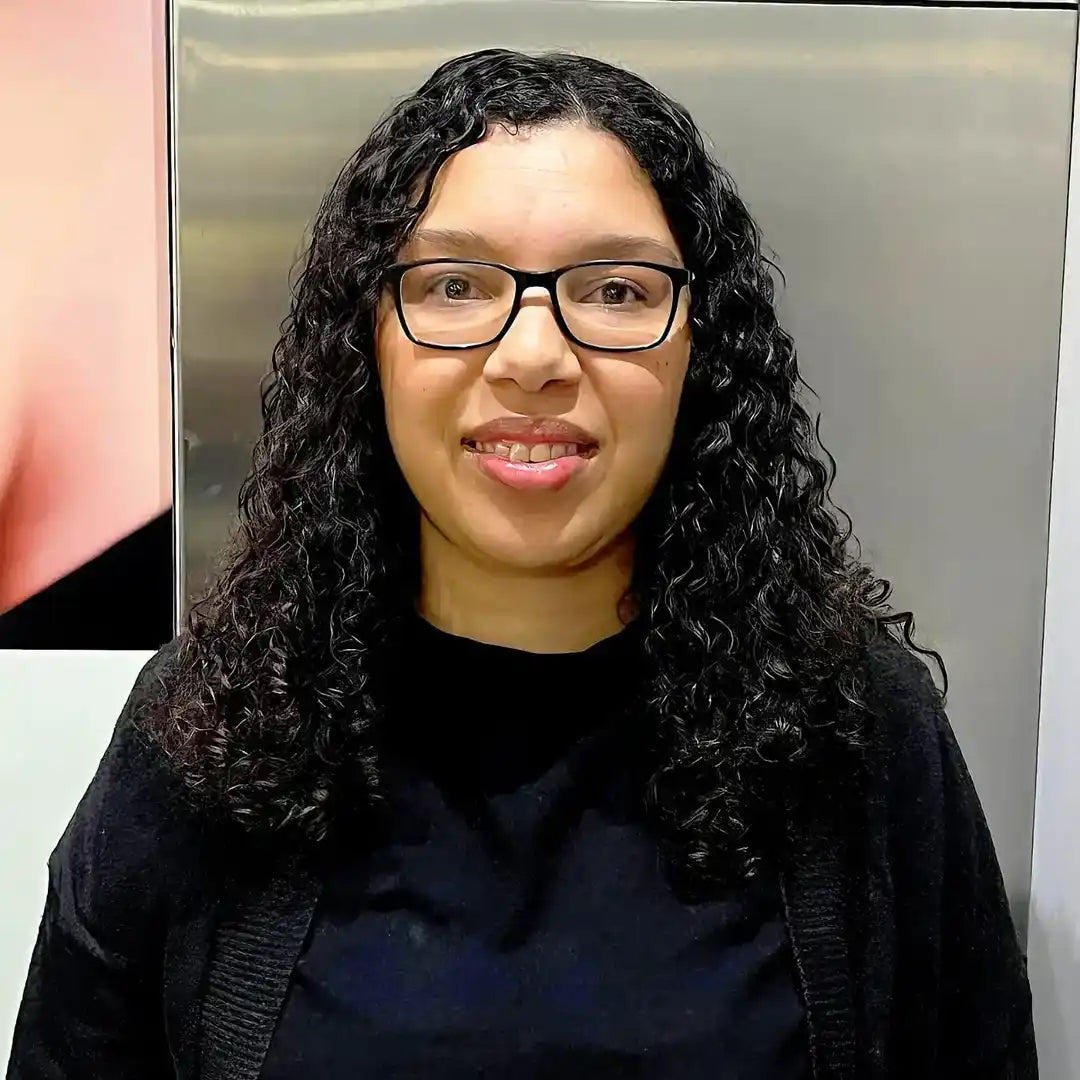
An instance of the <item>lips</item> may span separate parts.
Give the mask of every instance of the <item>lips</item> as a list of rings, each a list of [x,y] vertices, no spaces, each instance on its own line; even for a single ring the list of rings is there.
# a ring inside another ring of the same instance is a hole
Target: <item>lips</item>
[[[473,430],[462,442],[468,457],[477,464],[484,475],[504,486],[525,492],[553,492],[561,489],[586,466],[587,461],[596,455],[599,445],[597,439],[581,427],[560,419],[505,417],[487,423]]]
[[[528,447],[544,444],[553,445],[574,445],[587,454],[598,447],[598,439],[580,426],[558,418],[503,417],[488,422],[469,432],[462,440],[462,444],[474,447],[499,444],[510,445],[518,444]]]

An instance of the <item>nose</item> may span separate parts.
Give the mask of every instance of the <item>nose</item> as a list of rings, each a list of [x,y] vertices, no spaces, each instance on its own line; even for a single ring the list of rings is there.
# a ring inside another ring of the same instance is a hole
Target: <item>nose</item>
[[[577,382],[581,376],[581,368],[577,356],[561,331],[555,318],[549,294],[542,288],[530,288],[523,292],[521,306],[511,326],[487,359],[484,370],[485,378],[492,381],[511,379],[527,392],[535,392],[552,382],[568,384]]]

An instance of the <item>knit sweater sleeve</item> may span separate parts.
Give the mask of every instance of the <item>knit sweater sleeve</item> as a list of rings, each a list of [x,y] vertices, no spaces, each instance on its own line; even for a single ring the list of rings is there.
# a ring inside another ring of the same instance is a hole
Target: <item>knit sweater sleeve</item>
[[[891,747],[889,773],[890,860],[896,910],[896,996],[904,1002],[892,1037],[899,1046],[912,1041],[904,1034],[918,1028],[931,1034],[923,1064],[934,1062],[935,1074],[958,1080],[1034,1080],[1038,1073],[1026,963],[1016,932],[991,834],[968,768],[927,666],[890,640],[876,647],[874,682],[881,713],[887,717]]]
[[[165,1040],[162,1003],[162,963],[166,907],[182,889],[180,853],[189,841],[183,819],[170,799],[168,770],[137,734],[132,718],[160,690],[160,673],[173,648],[168,646],[144,667],[128,700],[95,775],[49,860],[47,896],[16,1023],[7,1080],[153,1080],[173,1076]]]
[[[953,1075],[1005,1080],[1033,1080],[1038,1074],[1032,1015],[1032,1002],[1025,959],[1016,933],[990,831],[960,747],[943,711],[936,710],[938,742],[940,748],[945,812],[945,842],[942,931],[942,1054]]]

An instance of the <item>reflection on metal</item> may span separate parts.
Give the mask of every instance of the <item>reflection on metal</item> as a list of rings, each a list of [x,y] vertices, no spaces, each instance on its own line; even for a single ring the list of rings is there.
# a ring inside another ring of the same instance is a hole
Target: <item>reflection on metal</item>
[[[435,4],[450,4],[461,6],[463,0],[305,0],[299,3],[277,0],[243,3],[226,0],[183,0],[184,6],[191,10],[232,18],[315,19],[328,16],[333,18],[431,6]],[[474,6],[489,3],[501,3],[505,0],[467,0]]]
[[[177,168],[177,129],[179,89],[176,69],[178,54],[176,47],[177,14],[176,9],[177,0],[165,0],[164,12],[166,21],[166,114],[168,209],[167,223],[169,274],[172,285],[169,308],[170,342],[170,387],[172,415],[173,481],[173,612],[177,631],[183,625],[188,606],[185,516],[187,452],[184,439],[183,418],[182,358],[179,347],[179,318],[180,269],[178,231],[180,215]]]
[[[181,0],[189,10],[230,18],[289,19],[316,19],[322,17],[338,18],[346,16],[449,4],[459,7],[505,2],[505,0],[304,0],[298,3],[285,0],[266,0],[244,3],[231,0]],[[1037,6],[1058,8],[1076,6],[1071,0],[1026,0],[1025,7]],[[968,3],[983,6],[998,4],[1018,7],[1016,0],[943,0],[948,3]],[[592,3],[613,3],[624,7],[628,2],[653,5],[673,2],[673,0],[591,0]],[[775,0],[779,2],[804,3],[808,0]],[[845,0],[851,4],[864,3],[868,0]]]
[[[948,72],[999,73],[1055,82],[1058,75],[1043,68],[1044,55],[1038,47],[1011,46],[999,41],[957,42],[948,49],[927,48],[923,42],[873,42],[858,51],[828,44],[810,51],[796,43],[744,45],[679,43],[668,47],[635,41],[610,41],[607,48],[619,55],[624,65],[633,68],[647,65],[654,69],[765,70],[846,71],[883,74]],[[384,71],[432,68],[461,52],[460,47],[420,46],[381,51],[283,52],[275,54],[225,50],[210,41],[191,39],[183,42],[179,68],[180,80],[195,81],[208,69],[239,69],[251,72],[319,73]]]
[[[287,4],[238,4],[196,0],[177,8],[180,336],[187,456],[184,495],[185,596],[199,594],[229,527],[258,424],[258,386],[288,303],[288,275],[320,197],[339,167],[390,103],[420,83],[446,57],[480,47],[569,48],[632,67],[686,104],[713,139],[718,157],[729,168],[786,276],[780,315],[798,342],[803,370],[821,396],[824,439],[839,461],[836,500],[852,514],[866,554],[896,585],[896,606],[916,610],[922,637],[945,653],[953,678],[951,713],[983,795],[1021,922],[1028,888],[1049,480],[1076,16],[1068,10],[515,0],[476,2]]]

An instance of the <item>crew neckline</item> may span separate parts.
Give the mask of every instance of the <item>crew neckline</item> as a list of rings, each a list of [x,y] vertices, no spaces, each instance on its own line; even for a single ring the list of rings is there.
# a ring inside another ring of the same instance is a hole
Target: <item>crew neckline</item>
[[[642,638],[639,621],[581,651],[554,653],[536,653],[452,634],[415,615],[405,629],[399,663],[395,667],[382,740],[383,751],[439,780],[463,789],[478,789],[488,793],[509,791],[538,778],[583,741],[600,736],[618,739],[627,724],[628,706],[641,671]]]
[[[415,646],[470,652],[479,658],[482,653],[488,653],[490,659],[504,658],[511,662],[531,663],[552,660],[557,663],[593,662],[605,658],[609,653],[622,652],[639,632],[640,622],[636,621],[626,625],[620,630],[581,650],[546,652],[536,652],[511,646],[487,642],[461,635],[439,628],[419,614],[410,616],[406,634]]]

